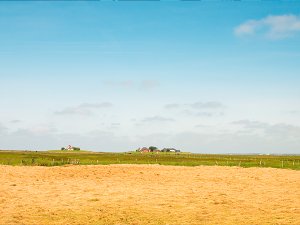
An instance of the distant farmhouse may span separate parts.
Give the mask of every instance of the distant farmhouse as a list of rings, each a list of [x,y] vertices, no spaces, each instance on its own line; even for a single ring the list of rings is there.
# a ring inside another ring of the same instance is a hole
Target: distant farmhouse
[[[65,147],[60,148],[62,149],[60,150],[74,151],[78,151],[81,149],[78,147],[76,147],[69,145],[65,148]]]
[[[180,152],[180,150],[173,148],[165,148],[160,151],[162,152]]]
[[[173,148],[164,148],[161,150],[160,151],[157,147],[151,146],[149,148],[145,147],[139,148],[135,151],[138,152],[144,153],[153,152],[157,152],[155,153],[162,152],[174,152],[179,153],[180,151],[180,150]]]
[[[150,152],[150,149],[146,147],[141,147],[143,148],[140,148],[136,151],[143,153]]]

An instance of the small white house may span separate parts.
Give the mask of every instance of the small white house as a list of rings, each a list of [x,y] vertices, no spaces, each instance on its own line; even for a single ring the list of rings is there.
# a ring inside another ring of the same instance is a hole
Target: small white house
[[[76,147],[69,145],[65,148],[66,147],[61,148],[61,150],[74,151],[78,151],[81,149],[78,147]]]

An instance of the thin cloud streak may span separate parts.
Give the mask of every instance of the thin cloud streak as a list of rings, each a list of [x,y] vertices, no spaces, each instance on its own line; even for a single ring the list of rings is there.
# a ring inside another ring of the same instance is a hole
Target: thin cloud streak
[[[300,17],[292,14],[286,15],[278,15],[276,16],[270,15],[266,17],[259,20],[249,20],[241,24],[234,29],[234,34],[239,37],[257,35],[261,34],[268,39],[282,39],[286,38],[291,37],[300,32]]]
[[[105,102],[101,103],[83,103],[77,106],[73,107],[68,107],[60,111],[57,111],[53,113],[56,115],[80,115],[89,116],[93,114],[93,110],[103,108],[103,109],[107,108],[111,108],[113,105],[112,103],[108,102]]]
[[[207,102],[197,102],[190,104],[187,105],[195,109],[218,109],[226,107],[221,103],[216,101],[211,101]]]
[[[173,109],[184,108],[188,107],[189,108],[201,110],[203,109],[210,110],[210,109],[213,110],[227,108],[221,102],[215,101],[206,101],[208,102],[197,101],[197,102],[181,104],[177,103],[166,104],[164,107],[164,108],[169,109]]]
[[[155,116],[151,117],[147,117],[142,120],[142,122],[171,122],[175,121],[174,119],[160,116]]]

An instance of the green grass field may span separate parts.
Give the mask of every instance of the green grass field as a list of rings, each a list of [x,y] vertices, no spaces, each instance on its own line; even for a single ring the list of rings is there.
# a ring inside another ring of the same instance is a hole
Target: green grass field
[[[178,153],[180,154],[170,153],[138,153],[134,152],[120,153],[109,153],[80,151],[69,152],[61,151],[10,151],[0,150],[0,164],[5,165],[19,165],[42,166],[59,166],[69,164],[91,165],[95,165],[99,164],[103,165],[114,164],[155,164],[166,165],[189,166],[209,165],[226,166],[255,167],[264,167],[281,168],[299,170],[300,168],[300,156],[257,155],[228,155],[206,154]]]

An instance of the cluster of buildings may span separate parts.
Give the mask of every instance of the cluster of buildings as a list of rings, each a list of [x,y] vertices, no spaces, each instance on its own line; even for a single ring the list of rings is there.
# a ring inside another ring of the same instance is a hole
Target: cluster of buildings
[[[78,151],[81,149],[78,147],[76,147],[69,145],[66,147],[62,147],[61,150],[74,151]]]
[[[156,148],[151,147],[147,148],[148,147],[143,147],[138,149],[135,151],[143,153],[152,152],[174,152],[179,153],[180,151],[180,150],[173,148],[164,148],[160,150]]]

